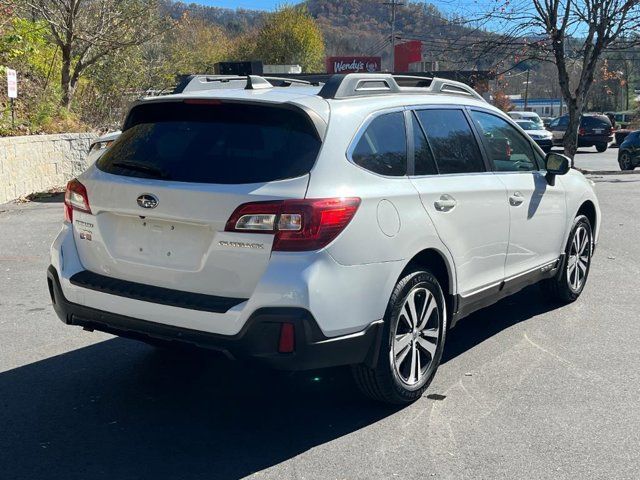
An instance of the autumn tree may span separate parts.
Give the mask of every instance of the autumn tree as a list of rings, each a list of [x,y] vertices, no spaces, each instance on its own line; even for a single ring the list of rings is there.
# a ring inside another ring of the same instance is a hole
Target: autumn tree
[[[514,106],[507,95],[502,91],[498,91],[493,94],[493,105],[495,106],[504,112],[508,112],[513,110]]]
[[[158,0],[19,0],[30,14],[45,21],[48,25],[54,42],[61,51],[61,65],[60,84],[62,92],[61,103],[66,109],[70,106],[79,81],[89,68],[105,57],[123,49],[142,44],[159,33]]]
[[[572,159],[577,150],[577,138],[580,119],[587,103],[587,98],[592,87],[600,60],[605,52],[625,49],[637,42],[637,29],[640,24],[640,0],[498,0],[489,10],[482,13],[476,21],[486,21],[487,28],[500,29],[500,33],[484,43],[489,46],[482,51],[494,52],[502,50],[516,62],[522,62],[531,59],[554,62],[557,70],[557,81],[568,110],[569,122],[564,138],[564,150]]]
[[[231,42],[223,30],[218,26],[211,23],[200,17],[195,17],[185,12],[172,30],[167,33],[167,62],[171,70],[172,80],[178,74],[203,73],[213,73],[213,68],[215,63],[226,59],[229,55],[231,48]]]
[[[267,16],[265,22],[258,32],[255,38],[255,48],[253,53],[255,57],[268,64],[299,64],[305,72],[317,72],[323,70],[325,46],[322,33],[315,21],[304,6],[286,6]]]

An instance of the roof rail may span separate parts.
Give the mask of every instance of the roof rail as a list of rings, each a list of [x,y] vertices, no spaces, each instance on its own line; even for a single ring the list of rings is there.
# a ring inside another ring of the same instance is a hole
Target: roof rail
[[[397,93],[412,94],[448,94],[469,96],[481,101],[486,100],[470,86],[461,82],[435,77],[416,77],[408,75],[396,75],[381,73],[353,73],[333,75],[318,94],[325,99],[342,99],[363,96],[381,95]]]
[[[314,83],[301,79],[269,76],[249,75],[243,76],[233,75],[190,75],[185,77],[175,89],[173,93],[180,93],[194,91],[198,91],[229,88],[232,86],[236,88],[255,89],[262,89],[276,87],[288,87],[293,84],[306,85],[313,85]],[[316,86],[320,83],[315,83]]]
[[[307,80],[294,78],[282,77],[267,76],[263,76],[263,78],[267,80],[271,83],[276,82],[280,82],[284,84],[281,86],[290,86],[291,84],[312,85],[319,85],[319,82],[311,82]]]
[[[247,82],[245,89],[257,89],[277,87],[288,87],[293,84],[308,85],[312,85],[311,82],[300,79],[279,77],[267,76],[248,75],[246,78]]]

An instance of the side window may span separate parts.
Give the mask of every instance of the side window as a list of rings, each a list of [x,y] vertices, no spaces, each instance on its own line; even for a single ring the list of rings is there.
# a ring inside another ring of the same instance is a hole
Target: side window
[[[377,116],[369,125],[359,140],[351,155],[353,162],[362,167],[375,173],[390,176],[402,176],[406,174],[407,155],[406,134],[403,112],[394,112]]]
[[[438,173],[431,149],[428,143],[420,125],[415,116],[412,113],[413,133],[415,154],[414,158],[415,163],[414,165],[415,175],[434,175]]]
[[[472,110],[471,117],[477,125],[487,152],[497,171],[530,171],[538,169],[534,154],[534,150],[529,140],[504,119],[492,114]]]
[[[430,144],[437,167],[440,174],[483,172],[485,168],[481,153],[475,138],[463,112],[456,109],[429,109],[417,111],[417,116]]]

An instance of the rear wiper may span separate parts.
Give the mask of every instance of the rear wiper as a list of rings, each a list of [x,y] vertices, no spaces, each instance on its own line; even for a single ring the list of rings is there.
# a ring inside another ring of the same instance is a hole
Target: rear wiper
[[[130,170],[137,171],[150,174],[158,177],[159,178],[167,179],[171,177],[167,172],[151,165],[141,163],[125,161],[117,161],[112,163],[112,166],[124,168]]]

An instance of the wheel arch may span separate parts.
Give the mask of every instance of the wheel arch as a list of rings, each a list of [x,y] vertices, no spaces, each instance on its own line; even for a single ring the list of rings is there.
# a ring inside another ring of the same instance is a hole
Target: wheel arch
[[[598,218],[597,215],[597,211],[594,203],[590,200],[585,200],[581,205],[577,211],[576,216],[581,215],[585,215],[588,219],[591,225],[593,231],[594,239],[596,236],[597,222]]]
[[[447,309],[450,316],[454,311],[456,307],[454,303],[456,288],[456,284],[455,269],[453,264],[446,254],[439,250],[431,247],[432,248],[426,248],[416,253],[407,263],[399,277],[400,279],[408,272],[417,267],[421,267],[429,270],[436,278],[441,285],[446,302]]]

